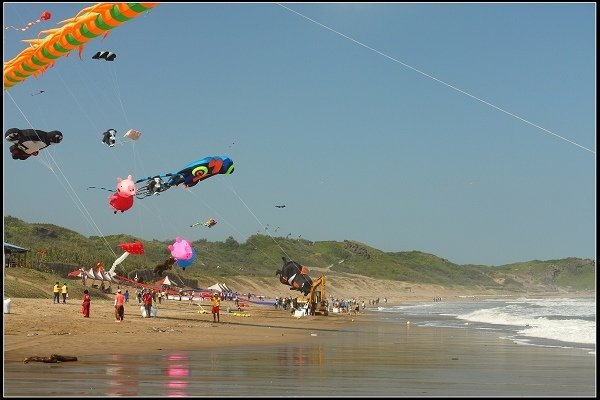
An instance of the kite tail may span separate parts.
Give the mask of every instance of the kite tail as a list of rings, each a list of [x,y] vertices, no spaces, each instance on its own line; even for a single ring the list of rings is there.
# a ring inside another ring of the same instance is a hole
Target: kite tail
[[[95,187],[91,186],[91,187],[86,188],[89,189],[98,189],[105,190],[111,192],[116,192],[116,190],[109,189],[102,187]]]
[[[115,260],[110,269],[108,272],[110,276],[113,276],[116,266],[120,264],[130,253],[126,251],[125,250],[124,254]]]
[[[13,26],[9,26],[5,27],[5,31],[7,29],[14,29],[14,30],[23,32],[29,30],[30,27],[42,21],[40,20],[36,20],[38,21],[28,23],[25,27],[21,28],[18,28]]]

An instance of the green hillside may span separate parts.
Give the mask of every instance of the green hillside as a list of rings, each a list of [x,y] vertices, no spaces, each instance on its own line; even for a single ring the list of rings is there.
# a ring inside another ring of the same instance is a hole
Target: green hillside
[[[470,265],[458,265],[438,256],[417,251],[397,252],[384,252],[361,243],[347,240],[342,242],[332,241],[313,242],[303,239],[289,239],[258,234],[249,237],[245,243],[239,243],[231,237],[222,242],[194,241],[194,247],[197,252],[197,261],[185,271],[175,265],[168,273],[177,275],[189,282],[204,277],[217,279],[221,277],[240,276],[257,278],[264,277],[273,278],[275,271],[282,266],[281,256],[287,256],[309,267],[311,277],[318,274],[364,276],[379,279],[455,287],[473,287],[518,292],[533,290],[595,290],[595,260],[574,258],[543,261],[536,260],[500,266]],[[168,242],[156,240],[149,241],[129,235],[98,236],[86,237],[76,232],[50,224],[28,223],[8,215],[4,220],[4,241],[29,249],[26,266],[41,270],[51,264],[60,263],[88,269],[101,261],[109,270],[115,259],[124,252],[118,247],[118,243],[142,241],[146,252],[142,255],[129,255],[116,269],[117,274],[132,277],[136,274],[146,280],[153,279],[154,267],[169,258]]]

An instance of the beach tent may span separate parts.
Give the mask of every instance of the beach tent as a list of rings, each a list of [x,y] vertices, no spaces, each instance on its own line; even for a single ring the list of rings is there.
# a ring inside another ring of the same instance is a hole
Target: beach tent
[[[86,271],[87,275],[87,278],[94,280],[97,279],[97,278],[94,272],[93,267]]]
[[[171,286],[172,284],[173,283],[169,280],[168,275],[164,277],[166,278],[160,280],[156,282],[155,283],[156,286],[160,287],[164,285]]]
[[[215,284],[207,288],[207,290],[215,291],[220,293],[223,292],[231,292],[231,291],[227,286],[226,284],[222,283],[215,283]]]
[[[71,278],[80,278],[81,276],[81,271],[82,270],[78,269],[73,271],[69,273],[68,272],[68,277]]]
[[[103,274],[102,276],[102,271],[98,270],[94,271],[93,268],[91,270],[95,277],[93,278],[96,280],[98,280],[103,281],[104,279]]]
[[[68,277],[71,278],[81,278],[83,273],[85,273],[87,278],[87,273],[81,268],[79,268],[75,270],[69,273],[68,272]]]
[[[113,282],[117,282],[116,279],[115,279],[110,275],[108,271],[101,271],[102,276],[104,281]]]

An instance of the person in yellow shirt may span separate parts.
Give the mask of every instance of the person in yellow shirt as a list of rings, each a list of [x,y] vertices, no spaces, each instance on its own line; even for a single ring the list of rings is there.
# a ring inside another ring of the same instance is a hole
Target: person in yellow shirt
[[[66,282],[65,282],[61,289],[63,304],[66,304],[66,301],[68,297],[68,288]]]
[[[214,322],[220,322],[220,298],[219,294],[215,293],[211,298],[212,309],[213,319]]]
[[[53,299],[53,303],[58,304],[60,303],[60,287],[59,282],[56,282],[53,288],[53,295],[54,295]]]

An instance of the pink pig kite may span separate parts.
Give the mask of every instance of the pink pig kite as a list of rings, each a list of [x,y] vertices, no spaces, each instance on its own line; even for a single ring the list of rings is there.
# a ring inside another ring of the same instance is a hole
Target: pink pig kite
[[[189,260],[193,256],[192,243],[189,241],[180,237],[176,237],[176,241],[171,245],[168,246],[171,253],[171,256],[177,260]]]
[[[114,210],[115,215],[119,211],[123,212],[131,208],[134,200],[134,196],[136,192],[135,183],[133,180],[132,175],[128,175],[127,179],[123,180],[123,179],[117,176],[117,183],[116,192],[109,197],[109,204]]]

